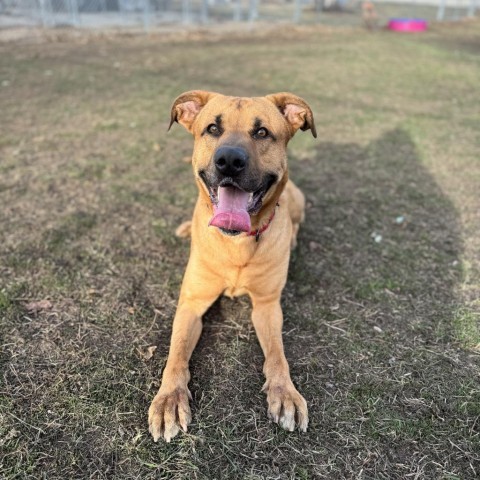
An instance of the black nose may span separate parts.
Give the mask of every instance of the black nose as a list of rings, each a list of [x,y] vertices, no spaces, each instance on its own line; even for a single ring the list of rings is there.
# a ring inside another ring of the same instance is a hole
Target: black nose
[[[215,166],[218,172],[224,176],[228,177],[232,177],[238,176],[241,172],[245,170],[248,165],[249,157],[245,149],[240,147],[222,146],[215,152],[214,159]]]

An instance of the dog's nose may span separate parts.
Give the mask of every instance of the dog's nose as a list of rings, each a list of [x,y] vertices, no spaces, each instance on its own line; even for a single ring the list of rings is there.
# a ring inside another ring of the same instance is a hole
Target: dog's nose
[[[214,157],[214,161],[217,171],[224,176],[228,177],[232,177],[238,176],[241,172],[245,170],[248,164],[249,158],[247,151],[241,147],[223,146],[216,151]]]

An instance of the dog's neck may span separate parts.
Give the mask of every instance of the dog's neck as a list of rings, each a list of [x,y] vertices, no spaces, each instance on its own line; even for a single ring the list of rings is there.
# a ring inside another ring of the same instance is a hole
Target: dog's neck
[[[248,234],[248,236],[254,236],[257,242],[259,241],[260,236],[263,232],[267,230],[274,218],[276,212],[276,208],[280,205],[277,203],[270,216],[267,222],[260,227],[255,230],[251,230]]]
[[[262,207],[258,214],[252,217],[251,218],[252,226],[251,231],[259,230],[272,221],[272,215],[276,208],[279,203],[280,197],[288,181],[288,171],[286,171],[280,181],[277,185],[274,194],[269,199]]]

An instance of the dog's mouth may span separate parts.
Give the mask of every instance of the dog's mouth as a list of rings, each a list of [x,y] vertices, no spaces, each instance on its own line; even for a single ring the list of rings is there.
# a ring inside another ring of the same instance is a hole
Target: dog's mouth
[[[214,214],[209,222],[209,226],[213,226],[218,227],[225,235],[237,235],[243,232],[249,232],[251,228],[251,221],[250,216],[258,213],[262,208],[264,196],[277,179],[276,175],[271,174],[266,176],[260,187],[253,191],[248,191],[242,188],[231,178],[223,178],[218,185],[214,186],[209,184],[207,180],[206,175],[201,172],[200,176],[207,187],[214,211]]]

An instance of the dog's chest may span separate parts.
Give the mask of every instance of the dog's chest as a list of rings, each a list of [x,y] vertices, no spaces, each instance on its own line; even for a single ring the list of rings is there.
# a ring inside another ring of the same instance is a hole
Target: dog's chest
[[[223,282],[223,295],[231,298],[250,294],[257,289],[258,280],[263,270],[268,267],[268,261],[266,261],[266,246],[257,244],[254,239],[251,238],[234,244],[220,246],[211,252],[209,259],[209,263],[212,269],[216,271],[222,278]]]
[[[225,286],[224,295],[231,298],[248,294],[254,286],[254,281],[256,267],[255,264],[251,263],[253,257],[250,257],[239,265],[239,263],[235,264],[231,263],[228,268],[224,268],[223,275]]]
[[[236,267],[225,272],[225,286],[224,295],[231,298],[240,296],[248,294],[248,276],[245,271],[247,268]]]
[[[242,296],[248,294],[248,290],[245,288],[226,287],[228,288],[224,291],[224,295],[230,298],[232,298]]]

